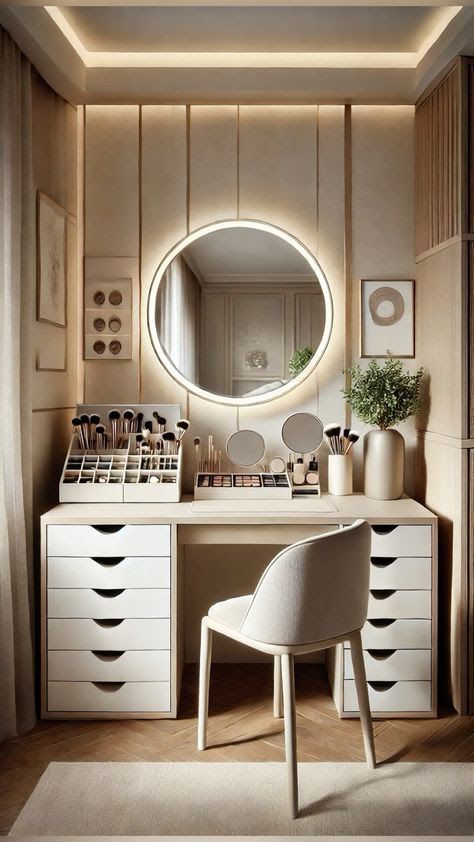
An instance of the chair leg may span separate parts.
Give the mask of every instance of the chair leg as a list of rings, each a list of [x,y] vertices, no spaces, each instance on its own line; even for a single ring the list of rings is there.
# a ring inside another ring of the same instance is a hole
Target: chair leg
[[[282,693],[281,659],[277,654],[274,658],[274,700],[273,704],[274,710],[274,716],[279,719],[283,716]]]
[[[284,708],[285,742],[285,747],[288,787],[289,810],[291,818],[296,818],[298,811],[298,789],[297,766],[296,723],[294,672],[294,657],[289,654],[283,654],[281,658],[282,677]]]
[[[198,722],[198,750],[205,750],[207,742],[207,727],[209,696],[209,688],[212,648],[212,631],[207,624],[206,618],[203,618],[201,626],[201,641],[200,660],[199,683],[199,699]]]
[[[370,707],[362,645],[360,632],[356,632],[350,637],[351,654],[360,713],[361,724],[367,764],[368,768],[375,769],[376,762],[372,723]]]

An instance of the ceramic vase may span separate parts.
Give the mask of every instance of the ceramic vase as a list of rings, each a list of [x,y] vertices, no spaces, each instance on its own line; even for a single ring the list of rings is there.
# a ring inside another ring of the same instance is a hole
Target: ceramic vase
[[[387,430],[374,430],[365,435],[364,440],[364,492],[367,497],[379,500],[392,500],[400,498],[404,491],[405,444],[403,436],[394,429]]]

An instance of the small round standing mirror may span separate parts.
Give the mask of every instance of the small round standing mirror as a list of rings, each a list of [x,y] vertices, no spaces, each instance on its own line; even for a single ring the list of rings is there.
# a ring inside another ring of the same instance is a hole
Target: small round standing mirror
[[[234,464],[243,467],[251,467],[259,463],[263,458],[265,451],[265,442],[262,436],[257,432],[250,430],[242,430],[234,433],[229,437],[226,446],[226,451],[229,458]]]
[[[284,443],[290,451],[298,453],[311,453],[319,448],[323,439],[323,425],[318,417],[310,413],[295,413],[284,422],[282,429],[282,438]]]

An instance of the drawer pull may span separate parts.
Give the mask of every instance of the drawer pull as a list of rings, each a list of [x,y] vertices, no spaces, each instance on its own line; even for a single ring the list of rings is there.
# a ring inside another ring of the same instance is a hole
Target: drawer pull
[[[389,534],[394,531],[397,527],[396,523],[395,525],[372,525],[372,529],[376,534],[381,535],[385,535]]]
[[[371,557],[371,562],[372,566],[379,568],[385,568],[389,566],[394,563],[397,559],[396,557],[390,558],[391,557],[386,558],[382,557]]]
[[[388,598],[394,594],[396,590],[380,589],[372,590],[370,592],[374,599],[379,600],[384,600]]]
[[[98,564],[105,567],[112,567],[117,565],[124,561],[125,557],[92,557],[92,560]]]
[[[375,659],[373,660],[383,661],[388,659],[394,655],[396,651],[395,649],[380,650],[376,649],[369,649],[365,651],[367,651],[371,658]]]
[[[99,660],[105,662],[110,662],[115,661],[122,657],[125,654],[125,650],[121,651],[97,650],[92,650],[92,654]]]
[[[96,688],[106,693],[115,693],[123,687],[126,682],[92,682]]]
[[[93,617],[93,622],[103,628],[113,628],[118,626],[124,622],[124,618],[118,619],[94,619]]]
[[[373,689],[378,692],[385,692],[393,688],[397,683],[397,681],[368,681],[369,686]]]
[[[124,593],[125,589],[124,588],[120,589],[101,589],[93,588],[92,590],[98,595],[105,598],[114,598]]]
[[[367,620],[367,622],[371,625],[376,628],[383,628],[387,627],[395,622],[397,620],[394,618],[392,619],[375,619]]]
[[[103,534],[113,534],[117,533],[124,528],[125,525],[91,525],[93,529]]]

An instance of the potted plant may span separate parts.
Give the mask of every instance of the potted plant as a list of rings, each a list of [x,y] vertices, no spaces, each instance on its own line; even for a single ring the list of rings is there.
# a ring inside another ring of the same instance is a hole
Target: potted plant
[[[296,377],[306,366],[313,356],[314,352],[309,346],[302,346],[294,351],[293,355],[290,358],[288,364],[289,370],[292,377]]]
[[[419,412],[421,403],[420,392],[423,373],[422,367],[412,374],[404,370],[403,362],[389,357],[382,366],[373,358],[365,371],[358,365],[347,370],[351,378],[351,385],[342,390],[342,394],[356,416],[366,424],[377,426],[379,430],[373,430],[364,436],[364,493],[370,498],[383,500],[398,499],[404,491],[404,466],[405,446],[403,436],[393,427]]]

